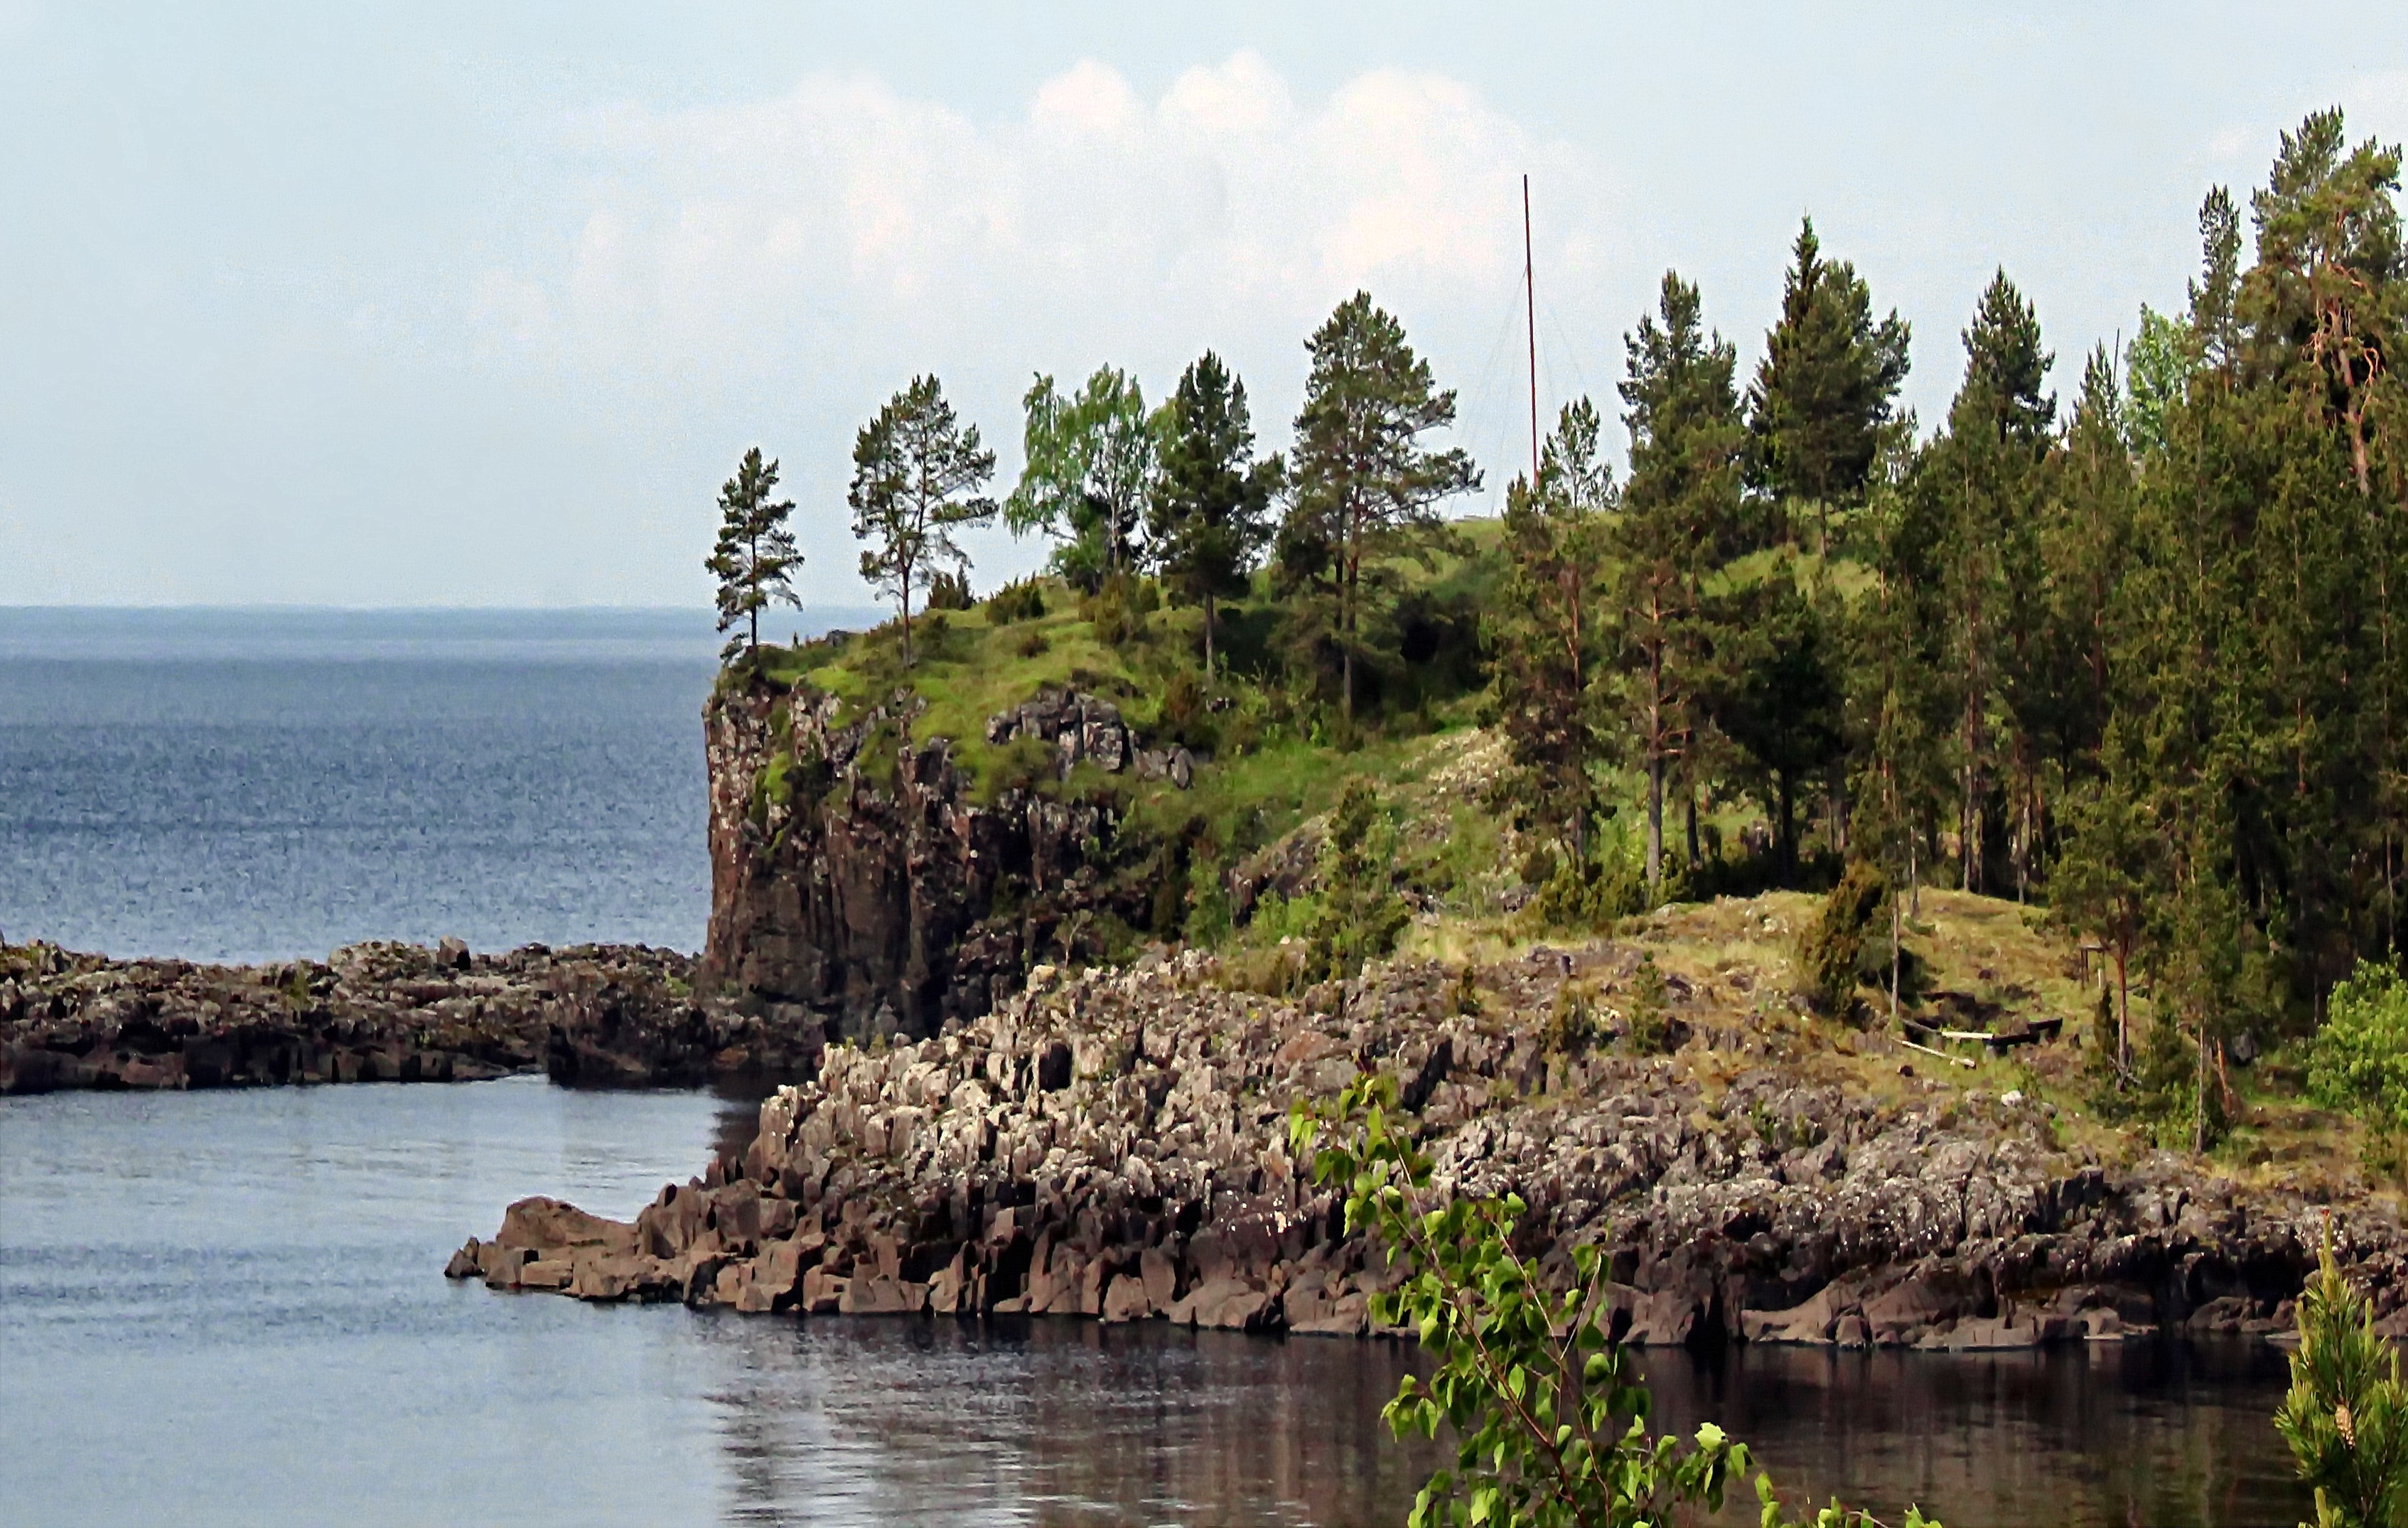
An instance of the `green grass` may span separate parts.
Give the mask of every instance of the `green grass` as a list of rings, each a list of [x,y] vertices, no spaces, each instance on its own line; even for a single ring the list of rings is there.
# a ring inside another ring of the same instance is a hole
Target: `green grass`
[[[839,723],[850,723],[908,688],[924,707],[910,727],[915,743],[947,737],[979,800],[991,801],[1007,786],[1025,784],[1068,796],[1111,795],[1139,833],[1181,840],[1221,864],[1230,863],[1329,807],[1353,777],[1393,788],[1415,776],[1426,732],[1468,728],[1474,704],[1464,694],[1413,695],[1413,709],[1403,717],[1364,717],[1353,749],[1332,747],[1335,708],[1294,696],[1263,680],[1267,645],[1279,615],[1267,582],[1258,580],[1254,597],[1221,606],[1223,666],[1210,689],[1226,707],[1204,719],[1216,742],[1187,791],[1126,771],[1111,777],[1083,766],[1068,780],[1055,780],[1042,755],[1026,743],[993,745],[984,738],[987,720],[1050,689],[1071,688],[1110,697],[1146,743],[1168,747],[1160,710],[1174,674],[1200,668],[1202,611],[1163,606],[1142,615],[1138,633],[1115,643],[1102,640],[1073,589],[1052,578],[1039,582],[1045,615],[997,625],[986,607],[913,616],[914,664],[904,664],[899,623],[891,621],[869,632],[761,650],[755,667],[781,689],[800,682],[840,698]],[[1439,553],[1434,570],[1407,567],[1408,583],[1428,604],[1475,611],[1494,578],[1498,528],[1492,521],[1458,524],[1463,547]]]

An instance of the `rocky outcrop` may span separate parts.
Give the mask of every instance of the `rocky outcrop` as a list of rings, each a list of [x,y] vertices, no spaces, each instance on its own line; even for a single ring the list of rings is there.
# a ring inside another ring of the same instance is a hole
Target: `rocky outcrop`
[[[1068,1314],[1326,1335],[1369,1331],[1369,1297],[1400,1276],[1379,1248],[1344,1234],[1338,1208],[1287,1150],[1289,1105],[1329,1096],[1364,1069],[1393,1074],[1439,1164],[1434,1192],[1520,1193],[1524,1250],[1560,1280],[1583,1241],[1607,1250],[1616,1327],[1633,1343],[1749,1341],[1966,1349],[2028,1346],[2155,1328],[2272,1332],[2327,1235],[2394,1324],[2408,1319],[2408,1235],[2386,1208],[2337,1208],[2206,1178],[2171,1156],[2114,1168],[2062,1145],[2050,1114],[2015,1095],[1984,1098],[1904,1076],[1894,1102],[1842,1084],[1844,1066],[1894,1066],[1878,1037],[1848,1035],[1824,1078],[1774,1010],[1740,1024],[1673,990],[1678,1056],[1638,1054],[1613,1004],[1637,966],[1636,950],[1602,945],[1579,952],[1538,951],[1474,977],[1406,963],[1292,1002],[1227,989],[1213,960],[1192,955],[1119,972],[1032,972],[1026,990],[937,1039],[828,1052],[818,1079],[769,1097],[748,1152],[662,1194],[630,1227],[578,1220],[577,1240],[534,1231],[541,1201],[514,1206],[496,1241],[465,1247],[452,1273],[596,1298],[675,1298],[759,1311]]]
[[[818,1052],[772,1033],[758,1017],[692,997],[693,958],[646,947],[523,948],[502,955],[475,955],[455,939],[436,949],[385,942],[345,947],[325,961],[231,967],[168,960],[113,961],[40,945],[0,950],[0,1093],[75,1089],[179,1089],[319,1082],[470,1080],[542,1068],[563,1082],[585,1085],[695,1083],[722,1074],[809,1075]]]
[[[713,907],[704,956],[705,980],[783,1029],[818,1028],[859,1039],[930,1036],[948,1020],[972,1021],[1019,989],[1029,964],[1050,958],[1101,958],[1115,933],[1147,921],[1152,886],[1137,870],[1155,846],[1130,841],[1109,797],[1056,794],[1028,780],[995,779],[982,792],[957,762],[951,739],[911,737],[922,704],[907,692],[846,721],[838,697],[798,686],[792,693],[757,680],[723,689],[706,714]],[[1054,779],[1083,761],[1110,773],[1157,768],[1170,779],[1193,773],[1192,758],[1144,749],[1108,701],[1068,691],[1045,695],[990,720],[986,735],[998,744],[1029,737],[1050,745]]]

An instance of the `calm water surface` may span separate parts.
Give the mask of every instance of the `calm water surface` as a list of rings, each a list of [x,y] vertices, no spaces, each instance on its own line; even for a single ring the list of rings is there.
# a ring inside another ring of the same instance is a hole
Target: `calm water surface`
[[[1394,1344],[1257,1338],[1039,1320],[995,1330],[905,1319],[810,1321],[498,1294],[440,1278],[441,1261],[469,1231],[488,1235],[511,1197],[548,1192],[622,1217],[751,1125],[752,1107],[691,1093],[593,1094],[524,1079],[458,1087],[362,1087],[154,1096],[86,1094],[0,1101],[0,1521],[408,1525],[533,1513],[558,1523],[1399,1522],[1428,1456],[1389,1443],[1376,1413],[1412,1357]],[[1994,1359],[1751,1350],[1719,1363],[1649,1354],[1661,1421],[1684,1428],[1712,1416],[1752,1442],[1795,1492],[1895,1508],[1916,1500],[1958,1528],[2029,1523],[2292,1524],[2304,1511],[2267,1419],[2282,1387],[2279,1354],[2135,1347]]]
[[[621,1217],[751,1128],[752,1108],[695,1094],[580,1094],[517,1080],[473,1086],[0,1099],[0,1524],[409,1524],[532,1518],[550,1523],[1396,1523],[1430,1459],[1389,1443],[1376,1413],[1412,1356],[1391,1344],[1249,1338],[1039,1321],[993,1330],[903,1320],[800,1321],[500,1295],[439,1278],[444,1256],[523,1193],[551,1192]],[[481,948],[604,939],[696,947],[708,911],[699,716],[717,647],[707,616],[681,612],[0,611],[0,931],[116,953],[280,960],[364,937],[464,936]],[[1799,1498],[1838,1493],[1883,1513],[1916,1500],[1958,1528],[1996,1524],[2292,1524],[2306,1513],[2267,1419],[2282,1386],[2280,1356],[2262,1349],[2203,1352],[2147,1346],[1991,1359],[1751,1350],[1716,1363],[1650,1354],[1661,1421],[1684,1428],[1712,1416],[1755,1445]],[[824,612],[798,628],[861,624],[859,612]]]

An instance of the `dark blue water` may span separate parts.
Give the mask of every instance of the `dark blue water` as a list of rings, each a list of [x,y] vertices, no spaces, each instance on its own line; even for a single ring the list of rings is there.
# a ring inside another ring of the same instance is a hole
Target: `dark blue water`
[[[365,936],[425,941],[454,934],[481,949],[605,939],[698,949],[709,911],[700,718],[719,645],[708,613],[681,611],[412,612],[0,609],[0,933],[116,954],[246,960],[315,956]],[[814,632],[859,613],[786,622]]]

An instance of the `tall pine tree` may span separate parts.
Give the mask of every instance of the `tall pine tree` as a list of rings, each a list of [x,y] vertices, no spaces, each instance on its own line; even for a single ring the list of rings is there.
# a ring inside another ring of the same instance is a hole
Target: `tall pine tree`
[[[730,638],[722,653],[723,662],[759,648],[759,614],[775,603],[800,607],[792,585],[793,572],[803,561],[788,524],[795,504],[774,498],[780,465],[755,447],[746,450],[736,476],[724,483],[719,501],[721,522],[716,543],[704,566],[716,579],[717,629],[724,635],[741,623],[743,635]]]
[[[1908,373],[1910,329],[1895,311],[1876,323],[1869,288],[1849,263],[1825,260],[1810,217],[1802,221],[1785,281],[1780,318],[1767,336],[1766,351],[1747,395],[1749,484],[1765,497],[1763,532],[1775,538],[1796,536],[1793,514],[1812,509],[1819,548],[1827,545],[1830,514],[1858,503],[1893,418],[1895,398]]]
[[[1734,523],[1740,505],[1740,456],[1744,438],[1735,390],[1735,350],[1703,326],[1699,290],[1669,270],[1661,282],[1657,314],[1644,318],[1627,339],[1627,375],[1620,388],[1630,441],[1631,476],[1612,540],[1617,569],[1617,665],[1623,672],[1623,716],[1646,784],[1645,877],[1652,898],[1663,885],[1663,817],[1668,773],[1695,730],[1699,676],[1707,647],[1699,607],[1701,584],[1713,557],[1718,533]]]
[[[1355,676],[1365,608],[1385,592],[1384,561],[1407,555],[1427,563],[1430,533],[1439,527],[1438,507],[1448,498],[1478,489],[1482,477],[1465,450],[1427,447],[1423,437],[1455,422],[1455,394],[1436,387],[1428,363],[1414,352],[1398,321],[1359,292],[1342,303],[1306,343],[1312,362],[1302,407],[1295,421],[1294,493],[1287,538],[1329,548],[1331,595],[1328,635],[1340,650],[1342,717],[1350,734],[1354,723]]]
[[[1283,473],[1278,456],[1257,461],[1245,385],[1210,350],[1183,372],[1160,427],[1160,465],[1150,498],[1148,534],[1155,564],[1171,592],[1203,607],[1204,669],[1213,670],[1217,601],[1246,593],[1248,571],[1268,534],[1269,494]]]

